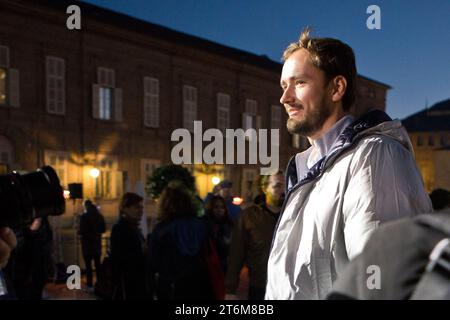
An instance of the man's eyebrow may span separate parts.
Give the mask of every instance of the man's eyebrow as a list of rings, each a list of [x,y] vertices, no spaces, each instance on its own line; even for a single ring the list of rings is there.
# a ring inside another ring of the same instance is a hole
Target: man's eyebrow
[[[289,78],[280,80],[280,83],[281,87],[284,83],[297,79],[302,78],[306,79],[310,79],[311,77],[308,75],[303,73],[301,74],[297,74],[290,77]]]

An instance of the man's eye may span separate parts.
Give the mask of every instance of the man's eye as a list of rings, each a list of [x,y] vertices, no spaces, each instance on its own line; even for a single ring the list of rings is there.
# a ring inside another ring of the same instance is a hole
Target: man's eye
[[[297,85],[302,85],[306,83],[305,81],[301,80],[296,80],[295,83]]]

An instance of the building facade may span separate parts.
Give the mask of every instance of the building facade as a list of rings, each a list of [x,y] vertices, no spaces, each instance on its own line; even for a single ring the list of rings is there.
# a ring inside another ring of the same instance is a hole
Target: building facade
[[[2,174],[15,169],[26,173],[44,165],[52,165],[56,170],[66,190],[69,183],[83,183],[83,197],[95,199],[105,215],[113,222],[118,210],[118,200],[125,190],[143,192],[148,175],[158,166],[171,163],[171,150],[178,143],[171,140],[172,131],[179,128],[185,128],[194,133],[194,120],[202,120],[202,129],[216,128],[224,132],[228,128],[280,129],[279,168],[284,169],[290,157],[308,146],[305,138],[290,135],[285,128],[287,116],[279,101],[281,93],[279,78],[282,65],[267,58],[188,35],[81,2],[61,0],[26,1],[22,0],[5,0],[0,3],[0,167]],[[195,176],[199,193],[202,197],[213,188],[212,177],[233,180],[235,193],[249,202],[254,194],[260,165],[250,164],[195,164],[188,166]],[[359,76],[357,100],[351,111],[357,116],[371,108],[385,109],[388,85]],[[74,4],[81,8],[81,30],[70,30],[66,27],[67,7]],[[148,214],[155,214],[152,201],[148,200]],[[81,209],[74,204],[68,204],[68,210],[76,211]],[[94,178],[91,173],[94,168],[99,170],[98,178]]]
[[[450,190],[450,99],[435,104],[431,107],[416,113],[408,117],[402,121],[409,134],[414,147],[415,152],[416,162],[421,172],[427,192],[430,192],[437,188],[442,188]]]

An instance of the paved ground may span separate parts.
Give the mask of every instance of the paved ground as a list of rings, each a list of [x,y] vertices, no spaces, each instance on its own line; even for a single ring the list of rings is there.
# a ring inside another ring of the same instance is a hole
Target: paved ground
[[[82,290],[68,290],[66,283],[58,284],[50,283],[46,285],[43,294],[43,299],[50,300],[97,300],[97,297],[93,293],[88,291],[84,278],[82,281]]]
[[[93,292],[89,292],[86,285],[85,278],[86,277],[82,277],[82,290],[69,290],[65,283],[58,284],[52,283],[48,283],[45,288],[43,294],[43,299],[50,300],[98,300],[98,299]],[[246,268],[244,268],[241,273],[240,284],[238,289],[237,294],[240,300],[247,300],[248,277],[248,273]]]

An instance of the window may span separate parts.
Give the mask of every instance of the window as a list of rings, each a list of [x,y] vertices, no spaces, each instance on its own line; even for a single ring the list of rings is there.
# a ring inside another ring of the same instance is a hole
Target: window
[[[376,91],[372,88],[368,88],[367,91],[368,97],[372,99],[375,99],[376,97]]]
[[[99,115],[100,119],[110,120],[112,117],[112,112],[113,98],[112,96],[113,92],[113,88],[101,87],[99,89]]]
[[[417,138],[417,146],[423,146],[423,137],[420,135],[418,135]]]
[[[187,129],[192,132],[194,131],[194,122],[197,118],[197,88],[191,86],[185,85],[183,87],[183,127]]]
[[[1,151],[0,154],[0,162],[3,163],[8,163],[9,161],[9,156],[7,152],[3,151]]]
[[[230,96],[227,94],[222,93],[218,93],[217,96],[217,128],[223,132],[225,132],[226,129],[230,127]]]
[[[54,169],[58,176],[59,177],[61,186],[67,188],[67,173],[68,157],[68,153],[63,151],[52,151],[46,150],[44,153],[44,160],[45,164],[50,166]]]
[[[115,87],[115,70],[99,67],[97,71],[97,83],[93,85],[93,119],[111,120],[120,121],[122,120],[122,90]]]
[[[147,184],[147,180],[148,178],[153,172],[156,168],[160,167],[161,163],[161,161],[157,159],[141,159],[141,180],[145,186]]]
[[[8,68],[9,66],[9,48],[6,46],[1,46],[0,44],[0,67]]]
[[[442,147],[446,147],[447,146],[447,142],[446,135],[443,133],[441,133],[440,138],[440,144]]]
[[[100,173],[95,182],[95,192],[96,196],[105,199],[113,199],[117,197],[122,193],[123,182],[122,173],[118,171],[117,158],[110,156],[103,156],[101,160],[98,163],[98,168]]]
[[[261,127],[261,117],[257,115],[257,103],[255,100],[247,99],[246,98],[245,111],[243,114],[243,123],[242,125],[244,130],[251,129],[249,128],[258,129]]]
[[[150,127],[155,127],[153,128],[159,127],[159,80],[154,78],[144,77],[144,125]]]
[[[282,116],[281,107],[277,105],[272,105],[271,108],[271,128],[274,129],[281,129],[282,123],[281,124],[282,119],[281,118]]]
[[[46,58],[46,72],[47,88],[46,92],[47,96],[47,112],[54,114],[65,114],[65,60],[60,58],[48,56]]]
[[[20,105],[20,96],[19,75],[19,71],[16,69],[10,68],[9,62],[10,58],[9,53],[9,48],[5,46],[0,46],[0,106],[19,107]]]
[[[434,137],[433,135],[429,135],[428,140],[428,145],[430,146],[434,146]]]

